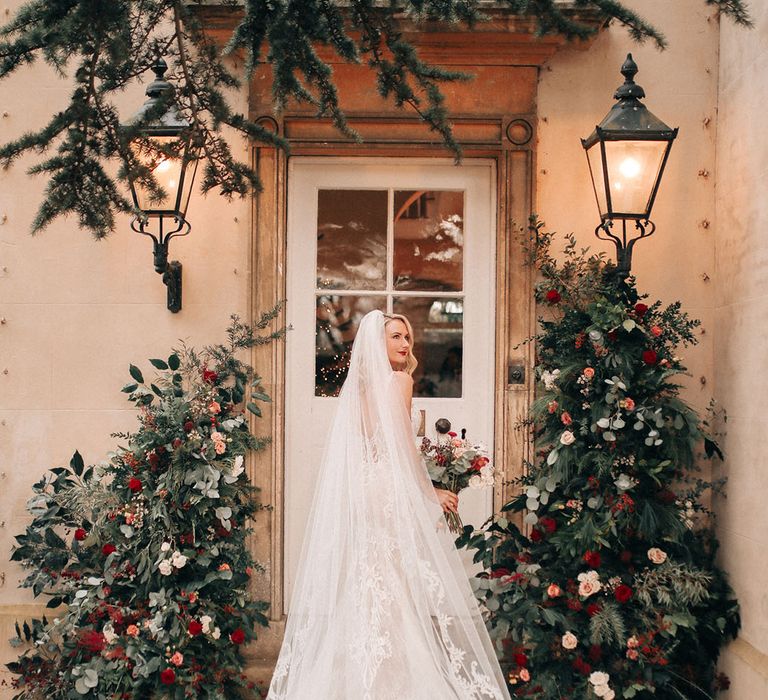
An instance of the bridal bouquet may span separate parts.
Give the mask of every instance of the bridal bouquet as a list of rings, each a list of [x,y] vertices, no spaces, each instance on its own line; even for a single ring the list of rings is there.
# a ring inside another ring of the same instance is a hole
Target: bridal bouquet
[[[450,432],[445,436],[441,436],[436,443],[425,437],[422,441],[421,451],[431,479],[436,487],[445,489],[457,494],[465,488],[483,488],[494,485],[494,468],[490,461],[486,446],[481,443],[471,445],[465,438],[459,438],[455,432]],[[445,515],[450,531],[454,533],[462,532],[463,524],[458,513],[448,512]]]

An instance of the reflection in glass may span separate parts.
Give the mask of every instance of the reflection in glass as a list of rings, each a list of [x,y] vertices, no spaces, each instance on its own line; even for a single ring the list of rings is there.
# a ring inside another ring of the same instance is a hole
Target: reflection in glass
[[[394,192],[394,288],[402,290],[459,291],[463,288],[464,191],[400,190]]]
[[[344,289],[383,290],[386,286],[386,259],[388,192],[367,190],[318,190],[317,264],[317,288]]]
[[[393,307],[394,312],[407,316],[413,326],[415,351],[419,364],[414,374],[414,396],[450,398],[462,396],[463,352],[463,299],[436,299],[428,297],[395,297]]]
[[[316,345],[315,368],[315,396],[324,397],[332,397],[337,396],[346,377],[352,345],[360,322],[365,314],[374,309],[386,310],[386,298],[382,296],[344,296],[328,294],[316,296]]]

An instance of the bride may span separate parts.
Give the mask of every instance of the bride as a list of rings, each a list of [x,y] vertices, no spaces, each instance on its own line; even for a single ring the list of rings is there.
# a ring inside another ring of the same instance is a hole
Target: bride
[[[415,444],[411,413],[412,377],[416,362],[412,352],[412,332],[408,319],[374,310],[363,317],[354,343],[348,375],[339,397],[337,412],[320,465],[282,647],[267,700],[509,700],[507,687],[479,609],[441,512],[458,508],[457,495],[433,488]]]

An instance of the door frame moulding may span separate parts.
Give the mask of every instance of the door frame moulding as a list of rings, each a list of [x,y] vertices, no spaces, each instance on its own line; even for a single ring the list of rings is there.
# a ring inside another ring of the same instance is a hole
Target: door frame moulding
[[[495,462],[504,482],[494,490],[494,512],[513,495],[509,481],[522,474],[524,462],[530,458],[529,431],[519,425],[527,416],[532,394],[533,343],[521,343],[532,335],[535,322],[532,267],[523,264],[523,245],[534,200],[535,168],[535,115],[517,114],[500,117],[465,117],[460,122],[483,137],[478,141],[463,142],[464,157],[494,159],[496,167],[496,259],[494,405]],[[284,452],[285,422],[285,346],[280,342],[253,349],[251,359],[272,399],[261,419],[250,418],[255,434],[270,432],[273,439],[268,448],[253,455],[248,475],[261,490],[262,501],[274,507],[258,513],[250,546],[254,556],[267,570],[253,582],[253,593],[270,602],[270,630],[261,634],[260,640],[246,652],[255,665],[277,656],[284,629],[283,606]],[[249,308],[252,320],[286,296],[287,210],[287,155],[281,150],[264,144],[252,147],[252,163],[265,189],[253,198],[249,269],[251,273]],[[356,156],[403,158],[445,158],[451,154],[433,139],[418,140],[417,132],[429,134],[420,120],[369,116],[350,119],[354,128],[371,124],[376,130],[396,127],[397,139],[384,139],[368,132],[373,141],[360,144],[326,138],[324,120],[313,119],[315,138],[302,129],[309,119],[306,115],[286,115],[280,123],[270,114],[257,119],[284,134],[292,130],[297,139],[291,139],[291,155],[347,158],[352,165]],[[525,375],[520,383],[508,383],[510,365],[523,365]]]

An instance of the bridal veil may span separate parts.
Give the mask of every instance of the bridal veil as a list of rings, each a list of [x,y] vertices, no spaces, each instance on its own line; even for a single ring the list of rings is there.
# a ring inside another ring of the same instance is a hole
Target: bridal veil
[[[364,316],[354,343],[348,376],[339,396],[337,411],[320,465],[282,647],[267,700],[508,700],[509,694],[481,614],[414,440],[410,419],[387,358],[384,326],[386,318],[379,310]]]

